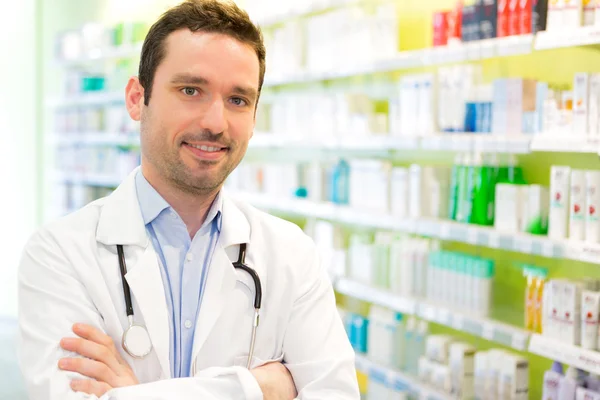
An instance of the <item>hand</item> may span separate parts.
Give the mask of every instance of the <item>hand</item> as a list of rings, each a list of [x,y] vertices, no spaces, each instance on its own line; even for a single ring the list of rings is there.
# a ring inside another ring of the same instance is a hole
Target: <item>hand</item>
[[[264,400],[292,400],[296,398],[297,393],[294,381],[288,369],[281,363],[275,362],[277,363],[270,363],[254,369],[250,371],[258,383],[263,393]]]
[[[64,358],[60,360],[58,365],[61,370],[76,372],[93,379],[85,380],[72,380],[71,385],[72,390],[95,395],[99,397],[114,388],[136,385],[139,383],[130,367],[118,352],[111,338],[99,330],[91,326],[83,324],[74,324],[73,331],[79,338],[63,338],[59,344],[63,349],[77,353],[86,358]]]

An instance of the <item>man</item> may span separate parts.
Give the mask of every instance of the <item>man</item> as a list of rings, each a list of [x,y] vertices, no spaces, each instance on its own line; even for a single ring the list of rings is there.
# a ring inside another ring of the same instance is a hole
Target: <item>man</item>
[[[126,104],[130,117],[141,122],[142,166],[128,177],[114,193],[38,231],[26,246],[19,273],[20,364],[32,399],[68,400],[75,399],[294,399],[359,399],[353,355],[336,309],[332,288],[318,260],[314,244],[295,226],[233,200],[222,191],[223,182],[243,158],[252,135],[256,109],[265,73],[265,49],[260,31],[236,5],[210,0],[190,0],[166,12],[152,27],[144,43],[138,77],[131,78],[126,89]],[[248,271],[232,266],[238,257],[257,273],[262,285],[262,306],[253,357],[249,357],[257,289]],[[135,338],[126,337],[130,324],[138,325]],[[126,302],[130,293],[132,306]]]

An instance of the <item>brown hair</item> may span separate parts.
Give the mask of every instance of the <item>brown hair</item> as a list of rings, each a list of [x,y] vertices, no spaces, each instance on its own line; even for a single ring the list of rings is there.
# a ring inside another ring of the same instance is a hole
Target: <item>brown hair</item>
[[[158,21],[153,24],[144,40],[139,68],[139,82],[145,90],[144,104],[148,105],[150,98],[156,69],[165,57],[165,41],[169,34],[181,29],[188,29],[193,32],[201,31],[211,33],[221,33],[234,38],[243,43],[250,45],[256,52],[259,62],[259,95],[264,81],[266,52],[261,31],[250,19],[247,13],[230,1],[210,0],[188,0],[164,12]]]

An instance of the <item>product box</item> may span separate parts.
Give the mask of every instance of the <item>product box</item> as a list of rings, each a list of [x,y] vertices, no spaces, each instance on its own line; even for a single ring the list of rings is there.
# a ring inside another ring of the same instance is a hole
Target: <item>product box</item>
[[[390,206],[392,215],[399,219],[404,219],[408,217],[409,181],[409,176],[408,169],[404,168],[396,167],[392,169],[391,176]]]
[[[498,0],[481,0],[480,15],[480,35],[481,39],[491,39],[497,37],[498,4]]]
[[[426,338],[426,355],[429,360],[434,361],[441,364],[447,364],[449,360],[449,352],[450,346],[454,339],[447,335],[431,335]]]
[[[528,188],[526,185],[503,184],[497,184],[495,188],[495,208],[494,227],[499,231],[507,233],[516,233],[522,231],[522,222],[523,214]]]
[[[590,74],[581,72],[575,74],[573,88],[573,133],[576,135],[585,135],[588,131],[589,114],[590,80]]]
[[[461,37],[463,42],[473,41],[481,39],[480,32],[480,18],[481,0],[463,0],[462,17]]]
[[[566,166],[551,166],[550,191],[550,200],[549,229],[548,234],[551,239],[563,239],[567,238],[569,213],[570,208],[569,204],[571,168]]]
[[[438,12],[435,12],[433,16],[433,47],[444,46],[448,44],[448,25],[449,11],[442,11]]]
[[[580,322],[581,298],[582,289],[579,283],[570,281],[564,281],[562,287],[562,294],[561,303],[562,313],[561,317],[562,321],[560,332],[560,340],[564,343],[572,345],[579,345],[581,341],[581,326]]]
[[[592,137],[596,137],[600,136],[600,74],[596,73],[592,73],[589,77],[589,89],[588,112],[588,135]]]
[[[449,392],[451,385],[450,379],[451,373],[449,365],[438,364],[434,364],[432,371],[430,383],[432,387],[439,390],[443,392]]]
[[[596,14],[596,8],[598,4],[598,0],[583,0],[583,26],[591,26],[595,24]]]
[[[474,385],[475,357],[476,349],[472,346],[468,344],[459,342],[455,342],[450,345],[450,359],[451,389],[450,391],[451,395],[461,399],[471,399],[474,395]]]
[[[462,35],[461,31],[462,27],[462,3],[457,1],[457,5],[455,9],[449,12],[447,21],[448,25],[448,45],[456,44],[461,42]]]
[[[521,133],[523,127],[524,115],[531,115],[535,113],[536,107],[536,97],[537,81],[530,79],[510,78],[506,80],[507,88],[507,134],[517,135]]]
[[[502,363],[501,374],[498,393],[500,399],[528,400],[529,396],[529,364],[527,359],[513,354],[506,354],[503,358]]]
[[[540,185],[530,185],[526,187],[527,193],[525,197],[525,206],[523,211],[522,226],[522,231],[533,234],[543,235],[547,234],[548,228],[549,206],[549,193],[548,188]]]
[[[508,0],[509,13],[508,34],[511,36],[520,34],[519,27],[520,29],[520,0]]]
[[[510,15],[509,4],[509,0],[497,0],[498,7],[497,16],[497,37],[504,37],[509,36],[509,25]]]
[[[586,206],[585,229],[585,241],[592,243],[600,243],[600,171],[586,171],[585,175],[586,185]]]
[[[433,367],[434,369],[434,365],[426,356],[421,356],[418,361],[418,375],[419,381],[427,384],[431,382]]]
[[[585,224],[586,206],[585,202],[586,196],[586,179],[584,170],[571,170],[570,187],[570,202],[569,225],[569,239],[580,241],[585,239]]]
[[[519,34],[530,34],[532,31],[533,2],[533,0],[519,0],[518,3],[519,12],[518,19],[518,28]]]
[[[535,34],[535,33],[546,30],[547,23],[548,9],[548,0],[532,0],[532,25],[531,32]]]
[[[493,115],[492,122],[492,133],[500,134],[504,135],[508,133],[508,100],[507,85],[508,79],[496,79],[493,84],[492,114]]]
[[[583,20],[583,0],[564,0],[564,7],[563,18],[564,28],[578,28],[582,26]]]
[[[565,10],[565,0],[551,0],[548,4],[547,29],[549,31],[556,31],[564,29],[565,17],[564,18]]]
[[[545,107],[545,102],[548,95],[548,83],[544,82],[538,82],[536,90],[536,107],[534,124],[533,129],[533,133],[539,133],[544,132],[544,121],[545,115],[544,111]]]

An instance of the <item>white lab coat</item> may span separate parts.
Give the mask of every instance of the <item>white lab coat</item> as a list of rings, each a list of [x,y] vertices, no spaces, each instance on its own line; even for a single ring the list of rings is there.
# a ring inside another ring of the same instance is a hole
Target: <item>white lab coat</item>
[[[69,382],[78,375],[58,370],[57,363],[60,358],[74,355],[60,349],[60,338],[74,335],[70,329],[75,322],[94,325],[109,335],[140,381],[140,385],[110,391],[101,399],[128,400],[193,400],[263,399],[255,378],[245,368],[250,340],[253,315],[254,286],[247,272],[234,269],[232,263],[238,256],[239,244],[248,243],[247,264],[256,270],[262,281],[263,299],[253,367],[275,360],[284,360],[293,377],[301,399],[314,400],[359,399],[353,353],[336,310],[332,286],[318,259],[315,245],[297,226],[269,215],[223,194],[222,231],[210,266],[206,288],[198,318],[193,347],[193,378],[170,379],[169,344],[169,319],[157,255],[146,233],[136,194],[134,172],[109,196],[96,201],[74,213],[46,226],[33,235],[25,248],[19,272],[19,360],[31,400],[68,400],[97,398],[70,390]],[[145,325],[150,334],[154,350],[143,360],[133,359],[121,349],[121,337],[128,324],[116,248],[116,244],[123,244],[128,271],[126,277],[131,289],[136,323]]]

